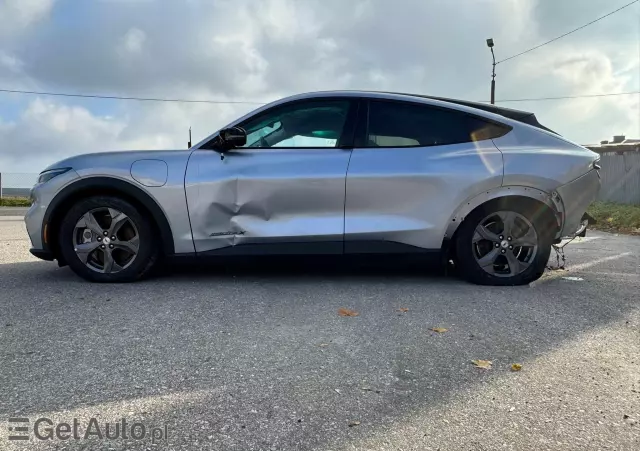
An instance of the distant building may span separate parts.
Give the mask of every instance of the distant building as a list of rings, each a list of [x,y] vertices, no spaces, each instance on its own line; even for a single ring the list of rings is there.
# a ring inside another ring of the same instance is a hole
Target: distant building
[[[597,144],[588,144],[583,146],[598,153],[613,152],[619,153],[628,152],[640,152],[640,139],[634,139],[628,138],[624,135],[614,135],[612,140],[604,140]]]

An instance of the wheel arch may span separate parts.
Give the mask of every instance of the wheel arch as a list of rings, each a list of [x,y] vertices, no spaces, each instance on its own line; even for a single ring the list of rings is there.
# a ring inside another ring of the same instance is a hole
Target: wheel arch
[[[123,199],[131,203],[142,211],[148,213],[153,219],[153,226],[161,238],[163,255],[170,255],[174,254],[174,242],[169,223],[164,213],[158,204],[148,193],[129,182],[111,177],[90,177],[81,179],[72,183],[59,192],[49,204],[43,218],[42,237],[43,246],[57,258],[61,258],[58,246],[57,238],[65,212],[75,203],[82,199],[98,195],[112,195]]]
[[[448,223],[443,241],[443,249],[448,247],[450,243],[454,242],[459,227],[464,221],[467,216],[477,209],[495,203],[506,206],[513,202],[522,203],[527,203],[541,215],[553,234],[553,238],[557,238],[561,231],[564,215],[564,208],[559,196],[556,192],[550,193],[531,187],[517,186],[507,186],[487,191],[468,200],[461,205],[451,217]]]

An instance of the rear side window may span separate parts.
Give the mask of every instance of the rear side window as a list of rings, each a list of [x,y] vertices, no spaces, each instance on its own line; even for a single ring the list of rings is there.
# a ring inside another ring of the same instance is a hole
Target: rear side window
[[[435,146],[471,142],[494,138],[504,135],[509,131],[510,127],[488,122],[474,116],[459,111],[403,102],[389,102],[371,100],[369,110],[366,147],[414,147]]]

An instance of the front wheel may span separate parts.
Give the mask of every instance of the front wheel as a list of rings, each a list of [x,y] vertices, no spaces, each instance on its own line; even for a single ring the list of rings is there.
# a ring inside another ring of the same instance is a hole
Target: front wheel
[[[543,274],[550,255],[552,240],[549,231],[544,228],[543,222],[531,210],[522,206],[511,205],[507,207],[481,207],[468,216],[460,227],[456,242],[456,251],[462,276],[470,282],[485,285],[524,285],[538,279]]]
[[[95,282],[128,282],[140,279],[149,273],[158,259],[160,244],[157,240],[152,226],[147,218],[140,214],[139,210],[125,200],[110,196],[95,196],[80,201],[71,208],[64,218],[60,228],[59,241],[61,254],[73,271],[85,279]]]

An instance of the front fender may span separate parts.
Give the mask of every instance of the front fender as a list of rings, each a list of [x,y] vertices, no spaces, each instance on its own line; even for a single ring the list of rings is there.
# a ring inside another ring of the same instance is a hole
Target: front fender
[[[55,251],[54,246],[50,244],[57,238],[56,234],[62,217],[67,209],[75,200],[89,193],[99,193],[116,194],[120,193],[126,197],[145,207],[150,213],[154,222],[160,233],[165,255],[175,254],[174,241],[170,225],[163,211],[155,200],[146,192],[129,182],[116,178],[100,176],[102,177],[89,177],[79,179],[69,184],[58,193],[49,204],[43,218],[42,237],[43,246],[46,251]],[[45,236],[46,226],[49,225],[49,237]]]

